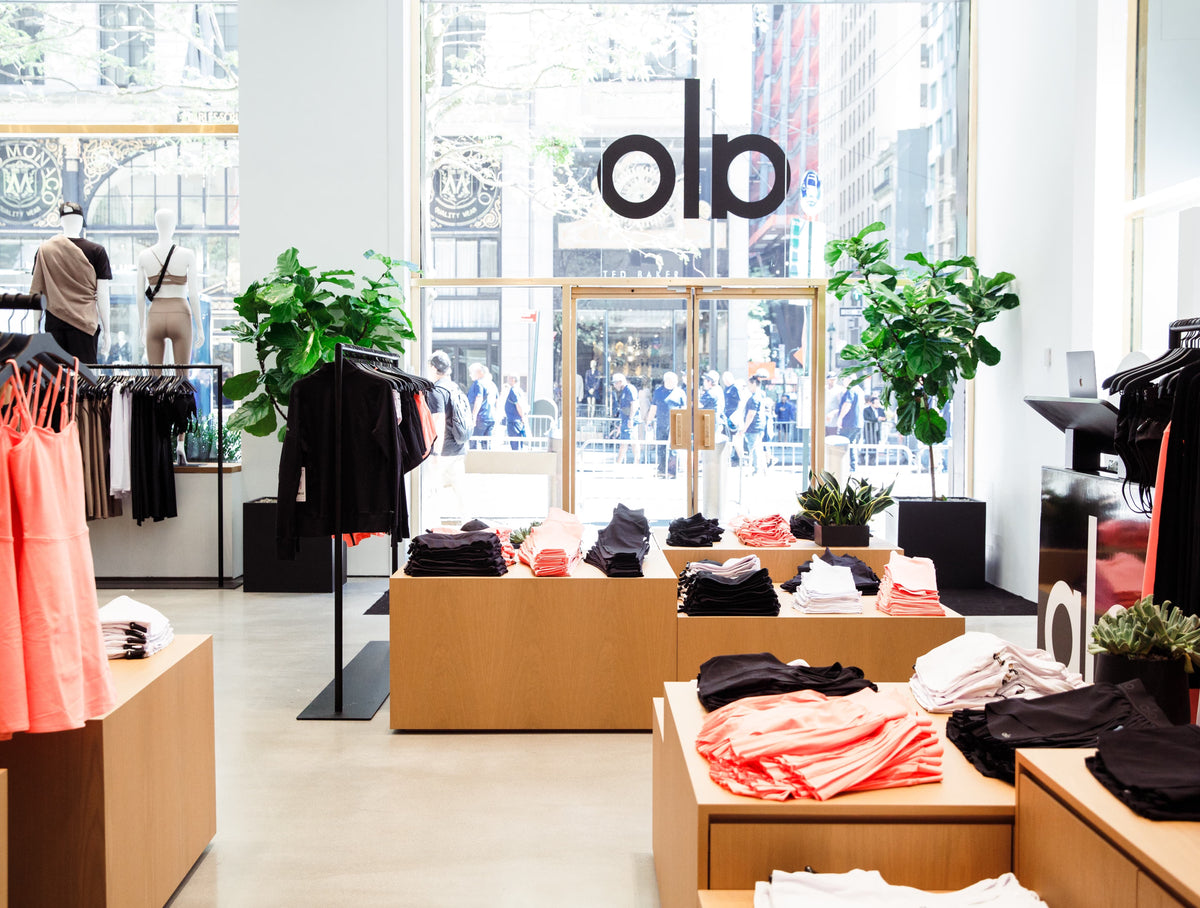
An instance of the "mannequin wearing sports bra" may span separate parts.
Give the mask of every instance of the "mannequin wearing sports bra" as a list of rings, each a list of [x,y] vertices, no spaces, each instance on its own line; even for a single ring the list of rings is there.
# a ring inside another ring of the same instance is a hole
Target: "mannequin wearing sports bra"
[[[172,211],[161,209],[154,214],[159,238],[154,245],[142,250],[138,257],[137,299],[142,342],[147,351],[149,363],[156,365],[164,363],[166,341],[171,340],[172,362],[181,365],[190,364],[193,347],[199,347],[204,341],[198,304],[199,296],[199,281],[195,253],[178,245],[170,252],[177,218]],[[160,273],[164,275],[160,286],[149,306],[144,291],[157,286]]]

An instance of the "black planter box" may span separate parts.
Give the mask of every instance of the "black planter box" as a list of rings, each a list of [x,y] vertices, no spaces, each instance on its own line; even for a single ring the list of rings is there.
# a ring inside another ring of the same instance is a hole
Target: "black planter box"
[[[927,499],[901,498],[897,500],[897,544],[909,556],[924,556],[934,561],[939,589],[984,587],[985,581],[986,502],[963,498],[932,501]]]
[[[243,590],[247,592],[313,592],[324,593],[333,591],[333,547],[331,538],[302,538],[299,543],[299,550],[294,562],[277,558],[276,537],[276,504],[274,500],[261,499],[243,503]],[[346,579],[345,542],[343,543],[342,584]]]
[[[818,545],[834,548],[865,547],[869,545],[870,535],[869,527],[852,525],[827,525],[816,524],[814,528],[814,542]]]

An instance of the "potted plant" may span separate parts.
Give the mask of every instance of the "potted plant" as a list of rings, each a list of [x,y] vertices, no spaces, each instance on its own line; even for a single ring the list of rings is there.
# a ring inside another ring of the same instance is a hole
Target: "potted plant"
[[[841,374],[859,385],[878,374],[883,382],[882,402],[895,409],[897,433],[913,436],[928,448],[931,484],[929,501],[922,507],[913,499],[899,500],[897,542],[909,554],[929,556],[937,562],[939,578],[947,587],[983,585],[986,503],[962,499],[961,515],[948,513],[937,493],[934,445],[946,441],[947,423],[942,413],[953,397],[958,381],[973,379],[980,365],[996,365],[1001,352],[979,333],[982,326],[1020,303],[1011,286],[1015,276],[1005,271],[990,277],[982,273],[971,255],[932,263],[919,251],[904,256],[915,268],[906,276],[888,262],[889,240],[871,238],[886,227],[877,221],[848,239],[829,241],[825,251],[826,264],[833,266],[845,256],[851,267],[837,272],[828,282],[828,289],[840,300],[850,293],[860,294],[865,304],[862,315],[866,323],[859,342],[842,348],[841,357],[847,364]]]
[[[404,307],[405,299],[398,272],[413,265],[370,250],[363,254],[380,276],[363,275],[349,269],[319,271],[301,263],[295,247],[281,253],[271,274],[251,284],[233,303],[240,321],[227,329],[237,340],[254,347],[257,368],[230,377],[221,386],[226,397],[242,403],[226,424],[225,437],[236,436],[239,430],[263,437],[276,432],[281,441],[286,431],[286,407],[294,383],[323,363],[333,361],[337,342],[403,353],[406,342],[416,338]],[[244,589],[249,592],[333,591],[333,552],[329,539],[302,539],[296,561],[279,561],[275,549],[276,500],[261,499],[243,503]]]
[[[873,516],[894,504],[891,494],[893,485],[878,489],[865,480],[850,478],[843,487],[831,472],[823,472],[818,479],[810,474],[810,487],[797,495],[802,515],[813,521],[815,543],[829,547],[864,547],[869,544],[870,534],[868,523]]]
[[[1088,652],[1096,655],[1095,680],[1117,683],[1139,677],[1174,724],[1187,724],[1190,720],[1190,709],[1188,676],[1200,662],[1200,617],[1186,615],[1168,602],[1156,604],[1149,595],[1130,607],[1115,605],[1093,625]]]

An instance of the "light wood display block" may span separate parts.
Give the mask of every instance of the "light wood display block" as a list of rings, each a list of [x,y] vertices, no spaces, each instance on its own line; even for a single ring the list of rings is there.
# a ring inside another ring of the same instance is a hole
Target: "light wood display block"
[[[397,730],[561,730],[645,730],[651,727],[650,701],[675,671],[676,576],[654,544],[644,559],[642,578],[609,578],[593,566],[581,562],[571,577],[535,577],[527,566],[518,563],[502,577],[411,577],[397,571],[390,581],[390,726]]]
[[[731,531],[726,529],[723,538],[710,547],[679,547],[666,545],[667,530],[660,527],[652,531],[670,565],[677,575],[689,561],[712,560],[720,562],[753,554],[758,556],[763,567],[767,568],[774,584],[784,583],[796,575],[798,565],[824,552],[825,547],[803,539],[787,547],[752,547],[743,545]],[[866,547],[830,547],[833,553],[839,555],[852,554],[867,564],[881,577],[893,551],[904,552],[900,548],[880,542]]]
[[[9,890],[13,904],[28,908],[92,908],[159,908],[164,905],[216,833],[212,637],[205,635],[178,636],[162,651],[144,660],[121,660],[110,663],[117,692],[117,707],[80,729],[48,734],[19,734],[0,744],[0,765],[7,768],[9,779]]]
[[[698,894],[700,908],[753,908],[754,890],[702,890]]]
[[[877,870],[891,883],[927,889],[956,889],[1012,870],[1013,787],[979,774],[945,738],[945,716],[930,716],[944,744],[942,783],[844,794],[823,802],[808,800],[774,802],[731,794],[710,780],[707,763],[693,747],[706,713],[698,701],[694,681],[666,683],[661,774],[656,770],[654,806],[654,857],[662,908],[697,908],[700,890],[750,889],[773,870],[798,870],[808,865],[820,872],[843,872],[858,867]],[[880,685],[900,688],[907,694],[907,685]]]
[[[1083,760],[1095,751],[1088,749],[1024,749],[1017,752],[1017,811],[1015,845],[1015,870],[1022,884],[1038,892],[1046,903],[1057,908],[1106,908],[1175,908],[1200,905],[1200,822],[1154,821],[1136,815],[1092,777]]]
[[[916,658],[965,632],[965,619],[948,608],[945,617],[890,616],[875,610],[875,597],[864,597],[862,615],[806,615],[790,606],[790,594],[777,590],[784,600],[779,616],[677,616],[678,649],[676,681],[695,679],[702,664],[715,655],[770,652],[784,662],[802,658],[812,665],[827,665],[837,662],[862,668],[867,678],[876,681],[907,681],[911,676]]]

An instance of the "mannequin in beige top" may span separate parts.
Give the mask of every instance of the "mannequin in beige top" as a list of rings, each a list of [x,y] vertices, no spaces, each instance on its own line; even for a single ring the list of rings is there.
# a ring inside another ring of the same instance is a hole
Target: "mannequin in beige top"
[[[183,365],[190,363],[193,347],[200,347],[204,340],[199,311],[199,279],[195,253],[178,245],[172,255],[160,288],[147,310],[146,288],[154,289],[170,248],[177,220],[174,212],[161,208],[154,215],[159,238],[155,244],[142,250],[137,259],[137,299],[141,340],[148,353],[148,361],[155,365],[164,364],[165,341],[171,341],[173,363]]]

